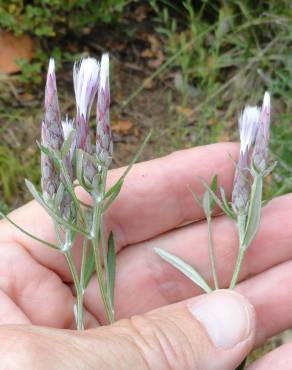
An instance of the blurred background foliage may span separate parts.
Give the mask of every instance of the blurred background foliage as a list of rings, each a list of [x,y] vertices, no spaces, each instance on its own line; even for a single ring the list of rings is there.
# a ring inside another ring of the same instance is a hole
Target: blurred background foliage
[[[71,79],[72,63],[81,56],[88,55],[99,56],[102,51],[110,50],[112,63],[112,120],[116,149],[114,165],[119,166],[126,163],[150,127],[155,128],[151,143],[144,154],[144,159],[165,154],[170,151],[218,141],[237,139],[237,118],[245,103],[259,104],[265,90],[269,90],[273,96],[272,155],[279,163],[273,174],[267,178],[266,197],[291,191],[292,151],[291,107],[292,103],[292,9],[290,0],[228,0],[183,1],[153,0],[148,1],[130,0],[10,0],[0,0],[0,26],[3,32],[29,36],[33,42],[34,48],[32,58],[16,60],[21,71],[11,74],[0,74],[0,181],[1,207],[12,208],[28,200],[23,185],[23,176],[37,181],[39,172],[38,153],[34,140],[38,139],[43,106],[43,90],[48,59],[51,55],[56,59],[58,84],[63,116],[67,112],[74,116],[74,98]]]

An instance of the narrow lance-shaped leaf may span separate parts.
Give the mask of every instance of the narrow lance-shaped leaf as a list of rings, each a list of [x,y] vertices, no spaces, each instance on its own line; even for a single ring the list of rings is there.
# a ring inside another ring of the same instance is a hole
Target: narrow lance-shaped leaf
[[[88,288],[87,287],[92,276],[95,270],[95,269],[94,250],[93,250],[92,246],[89,250],[84,266],[84,288]]]
[[[204,186],[210,193],[210,194],[218,206],[224,211],[227,216],[233,219],[235,219],[235,216],[233,212],[229,210],[231,209],[230,208],[225,206],[225,205],[218,197],[209,186],[202,178],[201,181]]]
[[[28,189],[34,198],[47,212],[53,219],[61,224],[65,227],[73,230],[80,233],[85,236],[89,237],[88,233],[85,232],[85,231],[69,222],[68,222],[64,220],[50,207],[45,203],[41,196],[37,191],[34,186],[29,180],[25,179],[25,183]]]
[[[51,243],[37,237],[24,229],[18,225],[13,221],[6,215],[0,211],[0,216],[2,216],[4,218],[15,227],[23,233],[33,239],[53,249],[59,249],[58,246],[55,245]]]
[[[177,257],[170,253],[160,248],[154,248],[155,251],[159,256],[181,272],[200,287],[207,293],[213,292],[211,288],[199,273],[191,266],[178,257]]]
[[[250,202],[249,206],[248,215],[245,234],[242,243],[245,249],[251,244],[259,228],[260,223],[261,207],[262,197],[263,179],[262,175],[255,174],[251,192]]]
[[[114,305],[114,294],[115,286],[116,266],[116,254],[114,238],[113,233],[111,232],[109,237],[108,246],[107,262],[108,270],[108,277],[110,293],[112,306]]]
[[[214,175],[211,182],[211,186],[210,187],[213,192],[216,193],[217,189],[217,182],[218,176],[216,175]],[[212,198],[210,202],[210,211],[212,212],[213,208],[214,210],[215,202],[213,198]]]
[[[152,132],[153,131],[150,131],[144,140],[138,151],[135,155],[134,157],[125,171],[115,184],[109,189],[105,196],[107,198],[109,198],[104,206],[103,212],[104,211],[106,211],[118,195],[121,189],[125,178],[131,169],[142,153],[145,147],[151,136]]]
[[[224,206],[228,213],[227,212],[227,216],[232,217],[230,218],[235,219],[234,213],[229,203],[228,203],[226,195],[223,187],[220,187],[220,192],[223,204],[224,204]]]

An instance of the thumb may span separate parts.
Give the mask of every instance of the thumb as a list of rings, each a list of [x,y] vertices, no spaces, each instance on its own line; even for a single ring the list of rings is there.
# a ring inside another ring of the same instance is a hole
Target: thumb
[[[147,370],[151,369],[200,370],[232,370],[236,368],[252,349],[255,331],[255,312],[250,303],[242,296],[234,291],[220,290],[211,293],[155,310],[142,316],[135,316],[128,320],[121,320],[113,325],[87,331],[92,337],[93,341],[97,341],[95,348],[97,357],[94,361],[98,368],[126,370],[131,369]]]

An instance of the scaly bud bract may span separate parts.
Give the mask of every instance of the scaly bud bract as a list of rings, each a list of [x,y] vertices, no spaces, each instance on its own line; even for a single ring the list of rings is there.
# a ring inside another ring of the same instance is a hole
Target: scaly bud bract
[[[47,155],[42,152],[41,155],[41,183],[43,195],[44,199],[47,201],[53,198],[53,197],[57,192],[58,188],[60,184],[59,174],[57,172],[52,158],[48,157]],[[46,147],[50,146],[51,135],[45,123],[42,121],[41,131],[42,145]]]
[[[111,130],[110,123],[110,115],[109,111],[110,103],[110,96],[109,73],[109,56],[107,53],[102,55],[100,67],[99,87],[98,92],[97,104],[96,131],[96,153],[99,160],[101,162],[108,166],[110,162],[112,156],[113,148],[113,143]]]
[[[60,114],[57,91],[55,71],[55,64],[53,59],[50,59],[45,90],[45,115],[41,130],[42,142],[43,146],[50,148],[54,150],[58,150],[61,148],[63,141],[63,131],[62,131]],[[42,179],[41,179],[43,194],[46,200],[51,199],[56,193],[60,182],[59,177],[54,165],[53,160],[42,153],[41,158]]]
[[[257,172],[263,173],[267,169],[268,163],[269,148],[270,126],[270,113],[271,109],[270,96],[269,92],[265,92],[261,111],[259,129],[256,138],[255,146],[253,156],[253,164]]]

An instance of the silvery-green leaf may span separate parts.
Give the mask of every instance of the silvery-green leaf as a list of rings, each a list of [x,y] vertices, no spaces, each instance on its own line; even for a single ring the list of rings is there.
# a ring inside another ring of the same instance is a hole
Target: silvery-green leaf
[[[211,199],[209,191],[206,191],[203,196],[203,199],[202,204],[205,214],[207,218],[211,216]]]
[[[234,219],[234,214],[232,213],[230,213],[230,209],[228,206],[228,209],[225,205],[218,197],[209,186],[202,178],[201,180],[204,186],[209,192],[211,196],[218,206],[224,211],[226,215]]]
[[[90,236],[86,232],[73,224],[62,219],[58,213],[57,213],[50,207],[48,205],[43,199],[42,197],[35,188],[34,186],[29,180],[25,179],[25,183],[28,189],[34,198],[47,212],[53,219],[61,224],[65,227],[71,229],[84,235],[87,237]]]
[[[253,240],[259,228],[260,223],[261,207],[262,197],[263,179],[262,175],[255,174],[252,186],[249,205],[248,210],[248,214],[245,233],[242,243],[245,248],[249,246]]]
[[[159,256],[181,272],[200,287],[207,293],[213,292],[211,288],[199,273],[191,266],[178,257],[160,248],[154,248],[155,251]]]
[[[197,204],[201,207],[202,207],[202,202],[198,195],[189,187],[191,186],[188,186],[191,193]]]
[[[58,188],[57,192],[54,198],[54,205],[56,209],[58,209],[62,201],[64,192],[64,187],[63,183],[60,183],[59,187]]]
[[[59,248],[55,245],[51,243],[39,238],[34,235],[33,235],[24,229],[22,228],[13,221],[6,215],[0,211],[0,216],[2,216],[4,218],[15,227],[23,233],[33,239],[53,249],[59,250]]]
[[[109,197],[112,193],[116,193],[118,189],[120,191],[123,181],[129,172],[132,167],[138,159],[142,153],[145,147],[151,136],[152,132],[153,131],[150,131],[144,140],[137,152],[133,158],[125,171],[115,184],[114,183],[113,187],[108,190],[106,194],[106,197]],[[117,196],[118,192],[116,195]]]
[[[82,150],[78,149],[76,153],[76,176],[78,181],[80,185],[84,187],[85,182],[84,184],[83,171],[83,163],[84,153]]]
[[[230,205],[227,200],[225,192],[223,188],[224,187],[220,187],[220,192],[223,204],[225,208],[225,212],[227,216],[233,219],[235,219],[236,218],[234,213]]]
[[[123,184],[123,180],[119,180],[110,190],[111,190],[111,193],[103,208],[103,212],[105,212],[110,206],[116,198],[120,192],[121,189]]]

